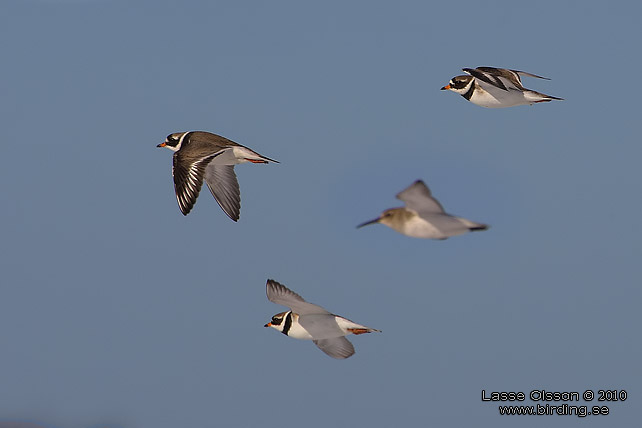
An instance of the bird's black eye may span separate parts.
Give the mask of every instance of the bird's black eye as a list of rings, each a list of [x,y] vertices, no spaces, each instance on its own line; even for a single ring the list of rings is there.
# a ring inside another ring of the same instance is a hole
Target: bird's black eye
[[[167,136],[167,140],[170,141],[174,141],[174,139],[172,135],[171,134]]]
[[[271,323],[274,325],[280,325],[282,321],[282,318],[272,317],[272,319]]]

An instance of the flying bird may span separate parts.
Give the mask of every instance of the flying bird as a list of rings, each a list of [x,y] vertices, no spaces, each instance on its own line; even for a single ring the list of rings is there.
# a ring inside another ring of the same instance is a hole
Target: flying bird
[[[352,356],[355,352],[353,344],[344,337],[349,334],[356,335],[380,331],[353,322],[345,318],[331,313],[319,306],[306,302],[301,296],[274,280],[268,280],[266,286],[267,299],[274,303],[288,307],[290,310],[276,314],[264,327],[271,327],[292,338],[312,340],[314,344],[326,354],[337,359],[344,359]]]
[[[357,228],[376,223],[384,224],[398,232],[411,237],[420,238],[438,239],[442,240],[471,231],[487,230],[489,226],[446,213],[441,205],[431,194],[430,190],[421,180],[417,180],[407,188],[395,196],[405,203],[405,207],[386,209],[378,218],[359,224]]]
[[[480,106],[490,108],[500,108],[559,100],[563,99],[524,88],[521,81],[521,76],[550,80],[544,77],[522,71],[489,67],[478,67],[473,69],[467,68],[461,69],[469,75],[454,76],[449,83],[440,90],[449,90],[459,94],[469,101]]]
[[[163,143],[157,145],[157,147],[166,147],[174,152],[172,173],[174,181],[175,192],[179,207],[183,215],[187,215],[195,204],[204,180],[216,201],[222,209],[232,220],[237,221],[240,215],[240,190],[234,169],[234,165],[247,162],[258,163],[278,162],[221,136],[203,131],[191,131],[170,134]]]

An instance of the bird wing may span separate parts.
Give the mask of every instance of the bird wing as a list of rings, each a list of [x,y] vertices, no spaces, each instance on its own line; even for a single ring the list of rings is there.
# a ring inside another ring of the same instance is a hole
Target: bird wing
[[[429,213],[433,214],[440,213],[444,213],[444,210],[442,206],[431,194],[429,189],[422,180],[418,180],[395,196],[405,203],[406,207],[420,213]]]
[[[508,91],[508,88],[500,77],[502,76],[496,72],[500,69],[496,69],[489,67],[480,67],[475,69],[467,68],[461,69],[465,72],[471,75],[477,79],[478,83],[483,82],[493,87]],[[521,83],[517,81],[517,86],[513,84],[509,86],[521,87]]]
[[[266,292],[268,300],[274,303],[289,307],[294,312],[300,315],[319,314],[327,315],[331,313],[319,306],[307,302],[299,295],[276,281],[269,279],[266,284]]]
[[[172,172],[174,180],[176,197],[181,211],[184,215],[188,214],[194,205],[202,187],[203,177],[208,164],[217,154],[211,155],[197,159],[187,159],[179,152],[174,153],[173,160],[173,167]]]
[[[312,314],[308,314],[300,315],[298,319],[299,323],[315,340],[326,339],[343,336],[346,334],[339,326],[336,320],[336,315],[327,313],[323,314],[316,313]]]
[[[313,340],[314,344],[325,353],[330,356],[337,359],[344,359],[349,357],[355,353],[354,347],[351,342],[341,335],[340,337],[337,337],[325,339]]]
[[[204,177],[210,191],[217,202],[222,209],[232,220],[237,221],[240,215],[240,191],[238,181],[234,169],[234,165],[219,165],[211,163],[206,167]]]
[[[475,69],[462,69],[466,72],[476,78],[491,85],[501,89],[508,90],[512,89],[525,90],[521,81],[521,76],[525,76],[530,77],[548,80],[548,78],[522,71],[517,70],[488,67],[478,67]]]
[[[516,70],[508,70],[520,76],[523,76],[537,78],[546,80],[550,80],[550,78],[545,77],[530,73],[522,71]]]

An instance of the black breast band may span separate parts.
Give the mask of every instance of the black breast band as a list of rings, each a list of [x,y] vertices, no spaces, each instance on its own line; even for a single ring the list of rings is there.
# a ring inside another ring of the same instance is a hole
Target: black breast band
[[[290,311],[285,318],[285,321],[284,326],[282,332],[283,334],[288,335],[292,322],[292,312]]]

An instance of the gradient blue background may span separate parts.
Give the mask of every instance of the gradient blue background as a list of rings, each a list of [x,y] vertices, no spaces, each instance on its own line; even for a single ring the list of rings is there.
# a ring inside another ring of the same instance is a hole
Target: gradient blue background
[[[60,427],[257,427],[303,426],[568,427],[634,426],[639,423],[642,347],[640,343],[641,204],[639,51],[641,3],[568,2],[196,1],[41,1],[4,1],[0,6],[0,36],[3,42],[1,111],[2,123],[0,302],[0,420],[24,420]],[[170,151],[154,147],[171,132],[207,129],[252,148],[282,164],[237,166],[243,204],[239,223],[229,221],[205,188],[190,216],[180,214],[173,191]],[[351,338],[358,352],[346,361],[332,360],[308,342],[292,340],[262,325],[283,308],[265,300],[265,279],[281,281],[313,303],[384,332]],[[441,241],[410,239],[379,225],[357,230],[356,225],[399,203],[393,195],[421,177],[449,212],[492,225],[490,230]],[[525,86],[567,100],[500,110],[483,109],[439,88],[463,68],[483,65],[515,68],[550,77],[551,81],[524,79]],[[481,391],[626,389],[628,401],[608,404],[609,416],[499,416],[497,405],[481,402]]]

